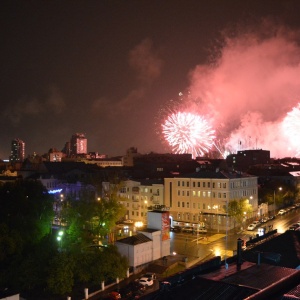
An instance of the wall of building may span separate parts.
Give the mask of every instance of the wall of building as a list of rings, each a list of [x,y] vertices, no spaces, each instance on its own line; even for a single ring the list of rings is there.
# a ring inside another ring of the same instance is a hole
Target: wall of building
[[[233,226],[232,222],[226,222],[226,204],[233,200],[248,199],[253,209],[253,213],[249,218],[256,214],[258,208],[257,177],[250,177],[228,178],[165,178],[165,205],[170,208],[170,216],[173,221],[182,222],[184,225],[203,224],[208,228],[222,230]]]

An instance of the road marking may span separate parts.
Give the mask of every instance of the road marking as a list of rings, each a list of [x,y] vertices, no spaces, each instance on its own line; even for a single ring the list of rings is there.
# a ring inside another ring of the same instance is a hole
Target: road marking
[[[215,234],[211,236],[207,236],[203,238],[203,239],[199,241],[199,243],[204,244],[208,244],[222,238],[226,236],[225,234]]]

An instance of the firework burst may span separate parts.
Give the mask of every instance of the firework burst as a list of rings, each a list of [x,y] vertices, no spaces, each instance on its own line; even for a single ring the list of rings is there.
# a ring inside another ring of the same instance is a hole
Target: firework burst
[[[180,154],[187,153],[191,153],[194,158],[198,156],[202,156],[209,151],[212,147],[214,143],[215,135],[215,131],[211,127],[206,119],[201,116],[189,113],[183,112],[179,112],[170,114],[162,125],[162,132],[165,139],[172,148],[172,152]]]
[[[287,114],[283,121],[282,126],[283,131],[285,136],[289,139],[289,143],[295,150],[295,155],[298,156],[300,155],[300,103],[297,103],[299,104],[295,107],[289,112]]]

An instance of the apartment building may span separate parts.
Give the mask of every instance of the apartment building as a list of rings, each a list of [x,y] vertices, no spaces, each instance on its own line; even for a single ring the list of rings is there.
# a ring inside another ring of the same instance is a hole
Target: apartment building
[[[164,203],[164,185],[162,180],[145,180],[141,181],[127,180],[123,182],[118,195],[126,208],[127,209],[125,218],[135,221],[139,221],[146,222],[147,214],[148,210],[152,210],[163,205]]]
[[[243,199],[248,200],[252,207],[252,213],[247,215],[245,211],[245,218],[253,218],[257,214],[258,208],[258,190],[257,177],[237,172],[226,172],[217,170],[216,172],[208,171],[201,171],[181,177],[171,178],[165,178],[164,181],[165,190],[164,201],[165,206],[169,209],[172,225],[183,225],[193,226],[197,225],[204,226],[211,229],[223,230],[233,228],[234,225],[226,213],[226,207],[230,201]]]

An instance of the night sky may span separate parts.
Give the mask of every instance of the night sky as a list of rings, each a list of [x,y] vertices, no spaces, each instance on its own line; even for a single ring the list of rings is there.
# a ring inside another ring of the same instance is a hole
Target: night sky
[[[88,151],[94,151],[111,156],[124,154],[129,147],[137,147],[140,153],[157,152],[163,153],[170,152],[158,134],[161,115],[159,113],[162,107],[168,106],[171,99],[177,99],[179,92],[193,91],[195,98],[201,87],[194,82],[202,75],[195,76],[195,70],[202,70],[205,77],[207,73],[207,68],[220,63],[216,58],[222,51],[224,36],[232,37],[238,35],[246,28],[254,28],[267,20],[278,26],[287,26],[297,35],[293,40],[299,48],[299,42],[297,30],[299,25],[300,1],[228,0],[211,1],[171,0],[73,1],[0,1],[0,35],[1,39],[0,56],[0,94],[1,108],[0,159],[9,158],[11,139],[18,138],[26,142],[26,155],[34,153],[44,154],[51,148],[62,150],[65,143],[76,132],[85,134],[88,140]],[[298,89],[288,88],[294,92],[293,99],[299,98]],[[300,86],[300,74],[297,69],[294,74]],[[286,110],[293,108],[293,103]],[[297,60],[292,64],[299,65]],[[296,51],[295,58],[300,53]]]

